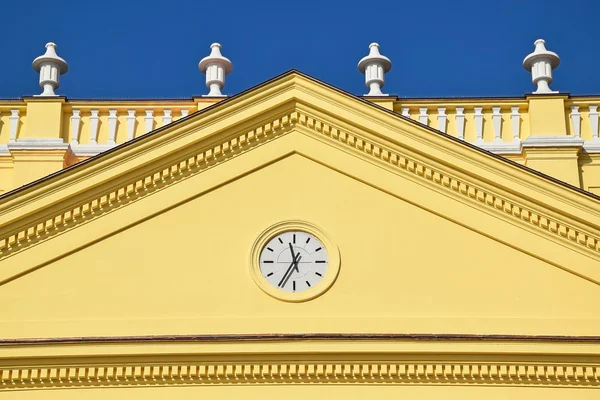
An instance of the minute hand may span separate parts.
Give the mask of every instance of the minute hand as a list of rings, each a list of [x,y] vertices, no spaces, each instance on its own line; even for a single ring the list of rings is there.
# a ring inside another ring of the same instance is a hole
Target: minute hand
[[[292,260],[292,262],[286,271],[284,275],[278,285],[280,287],[284,287],[287,282],[295,265],[297,266],[297,264],[301,258],[301,254],[298,254],[297,260]]]

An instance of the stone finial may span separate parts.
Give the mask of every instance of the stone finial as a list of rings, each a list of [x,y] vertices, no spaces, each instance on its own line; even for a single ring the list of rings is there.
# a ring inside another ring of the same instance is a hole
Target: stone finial
[[[387,96],[387,94],[382,93],[380,89],[384,86],[385,80],[385,73],[391,70],[392,64],[388,58],[380,54],[379,49],[379,44],[375,43],[370,43],[370,53],[359,61],[358,66],[358,70],[365,75],[365,84],[370,90],[366,96]]]
[[[59,87],[59,79],[60,75],[65,74],[68,70],[68,65],[65,60],[58,56],[56,52],[57,44],[50,42],[46,44],[46,52],[34,60],[32,64],[34,70],[40,73],[39,85],[43,88],[43,92],[38,96],[57,96],[54,91]]]
[[[556,53],[549,51],[545,48],[545,42],[543,39],[539,39],[534,42],[535,46],[535,50],[524,59],[523,63],[523,67],[532,74],[532,82],[537,85],[537,89],[534,93],[538,94],[549,93],[558,93],[549,89],[549,85],[552,81],[552,70],[559,66],[560,59]]]
[[[221,46],[218,42],[211,45],[211,51],[210,55],[202,59],[198,65],[200,72],[206,74],[206,85],[211,91],[203,97],[226,97],[221,93],[221,89],[225,86],[225,76],[232,71],[232,62],[221,54]]]

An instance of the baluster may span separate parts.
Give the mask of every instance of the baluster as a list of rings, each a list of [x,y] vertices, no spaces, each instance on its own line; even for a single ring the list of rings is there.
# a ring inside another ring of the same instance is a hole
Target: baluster
[[[145,110],[146,116],[144,117],[145,123],[146,133],[147,133],[153,130],[154,120],[153,114],[153,110]]]
[[[410,118],[409,108],[407,107],[403,107],[401,110],[401,115],[406,116],[404,117]]]
[[[464,132],[465,122],[464,107],[457,107],[456,110],[456,114],[455,118],[456,122],[457,135],[459,139],[464,140]]]
[[[512,125],[513,137],[513,141],[518,141],[520,138],[520,119],[519,106],[515,106],[511,107],[511,117]]]
[[[72,137],[71,144],[76,145],[79,143],[78,138],[79,138],[80,124],[81,121],[80,110],[73,109],[72,112],[73,113],[70,119],[71,123],[72,131]]]
[[[182,109],[181,112],[181,118],[187,117],[189,113],[189,110],[185,109]]]
[[[482,143],[483,141],[483,118],[482,107],[474,107],[475,112],[474,117],[475,122],[476,138],[476,143]]]
[[[501,133],[502,122],[501,107],[492,107],[492,118],[495,138],[494,139],[495,142],[502,142]]]
[[[109,126],[109,135],[108,144],[111,145],[117,144],[115,139],[116,137],[117,117],[117,110],[112,109],[114,110],[109,110],[108,124]]]
[[[570,107],[571,111],[570,116],[573,128],[573,132],[575,137],[579,138],[581,134],[580,129],[581,128],[580,123],[581,119],[581,115],[579,111],[579,106],[572,106]]]
[[[17,109],[11,109],[11,116],[9,117],[10,125],[10,137],[9,142],[15,142],[17,137],[18,130],[19,124],[19,110]]]
[[[445,114],[446,108],[442,107],[441,107],[439,108],[438,109],[438,118],[437,116],[438,122],[438,129],[442,132],[446,133],[447,117],[446,112]]]
[[[95,109],[97,110],[91,110],[91,116],[89,117],[90,123],[90,144],[94,145],[97,144],[98,127],[99,115],[98,117],[99,110]]]
[[[162,119],[163,125],[163,126],[166,125],[170,124],[172,121],[171,109],[166,109],[162,112],[164,112],[164,115]]]
[[[590,105],[589,108],[589,118],[591,127],[592,139],[593,140],[598,140],[599,138],[599,117],[598,106],[594,105]]]
[[[126,117],[128,128],[128,141],[133,139],[134,138],[135,130],[136,119],[135,114],[136,114],[135,110],[128,110],[128,116]]]
[[[428,119],[427,108],[419,108],[419,121],[421,124],[428,125]]]

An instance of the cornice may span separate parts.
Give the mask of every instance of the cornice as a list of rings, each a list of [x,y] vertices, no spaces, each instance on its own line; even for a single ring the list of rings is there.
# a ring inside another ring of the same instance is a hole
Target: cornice
[[[355,129],[341,128],[296,106],[294,110],[240,133],[230,134],[222,140],[202,149],[178,158],[166,165],[150,170],[129,180],[72,204],[52,214],[39,215],[33,222],[5,234],[0,239],[0,260],[33,245],[50,239],[57,234],[68,230],[151,194],[157,190],[176,183],[186,176],[193,175],[246,151],[251,147],[275,138],[296,127],[301,127],[351,149],[362,156],[381,162],[396,171],[450,193],[464,201],[476,204],[481,208],[526,227],[534,229],[579,251],[600,258],[600,238],[591,232],[554,217],[539,209],[524,205],[518,200],[507,197],[457,176],[448,170],[430,165],[373,140],[366,139]]]
[[[156,338],[172,343],[167,349],[159,340],[155,347],[139,344],[134,340],[116,347],[108,342],[97,344],[92,340],[88,345],[68,344],[37,344],[14,348],[0,358],[0,391],[86,388],[91,387],[125,387],[288,384],[346,384],[350,383],[404,385],[485,386],[502,386],[600,388],[600,365],[597,354],[593,354],[576,344],[546,343],[543,348],[505,347],[501,341],[492,341],[489,345],[481,348],[467,338],[464,347],[455,347],[449,339],[425,337],[426,343],[414,335],[353,335],[367,342],[358,342],[349,338],[341,347],[339,338],[347,335],[284,335],[278,338],[267,335],[249,335],[247,342],[227,334],[222,343],[214,342],[221,336]],[[200,339],[207,344],[197,347],[196,341]],[[530,339],[519,338],[521,346]]]
[[[600,388],[600,364],[561,363],[485,362],[470,363],[390,361],[386,362],[358,361],[337,362],[320,360],[313,362],[264,362],[258,358],[254,361],[240,363],[232,362],[172,362],[166,363],[154,362],[138,363],[134,362],[103,364],[75,364],[59,366],[34,365],[29,367],[3,368],[0,383],[0,391],[43,389],[98,387],[141,387],[164,386],[298,384],[347,384],[351,383],[372,384],[469,386],[506,386],[590,388]]]

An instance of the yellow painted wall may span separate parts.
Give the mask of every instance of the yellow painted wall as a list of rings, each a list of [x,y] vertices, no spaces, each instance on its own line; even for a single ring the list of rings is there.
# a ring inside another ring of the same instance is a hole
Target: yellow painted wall
[[[598,313],[587,305],[600,301],[598,285],[581,278],[418,207],[410,193],[398,198],[296,154],[158,215],[1,286],[0,303],[15,305],[3,313],[4,337],[100,336],[158,334],[279,332],[430,332],[592,335],[600,329]],[[343,265],[337,281],[325,295],[307,303],[290,304],[276,300],[263,293],[250,278],[248,260],[250,247],[260,232],[275,222],[291,219],[307,220],[321,227],[339,247]],[[365,170],[400,187],[408,183],[364,166]],[[299,139],[292,136],[251,153],[255,158],[288,140]],[[193,188],[193,180],[167,190],[177,200],[179,191]],[[439,202],[437,213],[445,214],[448,207],[456,207],[432,192]],[[465,223],[481,214],[467,207],[461,207]],[[145,200],[129,207],[151,210],[153,206]],[[69,241],[76,230],[57,240]],[[328,151],[326,158],[341,157]],[[532,307],[541,302],[545,307]],[[353,161],[342,158],[341,163]]]

